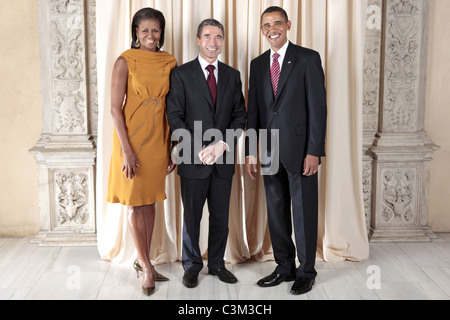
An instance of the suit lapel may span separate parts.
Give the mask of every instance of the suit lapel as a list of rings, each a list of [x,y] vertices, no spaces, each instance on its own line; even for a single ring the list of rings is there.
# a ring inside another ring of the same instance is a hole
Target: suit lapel
[[[266,106],[270,107],[272,106],[274,102],[273,91],[271,80],[270,65],[270,50],[268,50],[264,55],[262,62],[261,71],[262,69],[263,90],[264,96],[264,101],[266,102]]]
[[[229,83],[229,79],[227,70],[224,65],[223,63],[219,62],[218,65],[219,68],[218,73],[218,91],[216,104],[216,108],[217,112],[220,112],[223,108],[223,102]]]
[[[197,60],[193,62],[193,64],[192,77],[194,82],[196,83],[201,93],[207,101],[210,108],[214,115],[214,108],[210,91],[203,71],[201,68],[200,64]]]
[[[276,104],[278,101],[280,97],[284,87],[295,64],[295,49],[293,45],[294,44],[289,44],[283,64],[278,86],[278,91],[277,96],[274,102]]]

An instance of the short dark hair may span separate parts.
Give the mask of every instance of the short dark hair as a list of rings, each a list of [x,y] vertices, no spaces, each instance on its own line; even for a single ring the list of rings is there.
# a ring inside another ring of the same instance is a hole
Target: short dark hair
[[[163,13],[155,9],[151,8],[144,8],[135,13],[132,22],[131,30],[132,34],[132,40],[131,49],[137,49],[136,44],[137,38],[136,29],[139,28],[139,25],[142,20],[151,19],[155,19],[159,21],[161,30],[161,37],[159,43],[159,49],[164,45],[165,37],[165,26],[166,22]]]
[[[265,10],[261,16],[261,26],[262,24],[263,18],[265,14],[273,13],[274,12],[280,12],[285,19],[287,23],[289,20],[287,12],[282,8],[277,6],[271,6]]]
[[[197,33],[197,38],[201,39],[201,34],[205,26],[212,26],[220,28],[223,34],[224,39],[225,37],[225,33],[224,26],[218,21],[214,19],[207,19],[203,21],[199,25]]]

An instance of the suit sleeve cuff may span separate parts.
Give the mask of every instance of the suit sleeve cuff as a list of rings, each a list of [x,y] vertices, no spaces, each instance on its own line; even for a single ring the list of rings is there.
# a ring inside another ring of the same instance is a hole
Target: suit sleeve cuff
[[[226,147],[226,151],[229,152],[230,152],[230,149],[228,144],[221,140],[221,141],[218,142],[222,142]]]

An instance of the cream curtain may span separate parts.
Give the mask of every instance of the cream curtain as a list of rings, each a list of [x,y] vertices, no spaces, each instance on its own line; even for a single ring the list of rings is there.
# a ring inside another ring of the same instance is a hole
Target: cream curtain
[[[112,142],[113,123],[110,113],[110,87],[112,67],[118,56],[130,47],[130,29],[131,19],[135,12],[145,6],[153,7],[163,12],[167,21],[165,50],[173,54],[180,65],[198,57],[198,49],[195,40],[198,24],[204,19],[212,17],[222,22],[226,29],[226,41],[220,60],[241,71],[245,94],[247,94],[250,61],[269,48],[259,29],[261,12],[271,5],[281,6],[287,11],[292,22],[292,29],[289,34],[290,41],[317,50],[321,54],[327,81],[329,119],[328,123],[327,154],[320,171],[320,206],[318,253],[317,257],[327,262],[336,262],[345,260],[358,261],[367,259],[369,253],[362,193],[362,106],[363,62],[367,0],[208,0],[97,0],[97,45],[100,118],[98,143],[97,200],[98,247],[101,258],[118,264],[131,262],[136,256],[133,240],[127,224],[125,207],[105,203]],[[229,239],[225,258],[232,263],[240,263],[252,258],[263,261],[273,258],[267,223],[263,179],[254,182],[249,179],[242,166],[238,166],[234,179],[231,199]],[[157,205],[157,216],[151,256],[155,264],[174,262],[181,259],[182,223],[182,207],[178,175],[172,174],[167,180],[167,200]],[[202,252],[207,252],[207,237],[208,213],[205,207],[200,243]],[[238,153],[243,158],[243,142],[241,138]]]

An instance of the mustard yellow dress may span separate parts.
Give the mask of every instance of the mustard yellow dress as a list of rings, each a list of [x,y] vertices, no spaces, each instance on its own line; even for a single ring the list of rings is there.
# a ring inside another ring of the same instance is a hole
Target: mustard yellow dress
[[[108,187],[107,202],[137,207],[156,203],[166,200],[165,184],[169,160],[170,144],[170,131],[166,114],[166,97],[170,88],[170,73],[176,65],[176,59],[168,53],[164,52],[154,53],[136,49],[132,49],[125,52],[120,56],[126,59],[129,71],[127,91],[123,110],[130,143],[138,159],[140,166],[137,170],[137,177],[130,181],[126,179],[122,171],[123,163],[123,155],[118,135],[115,129],[113,136],[113,151],[111,159]]]

